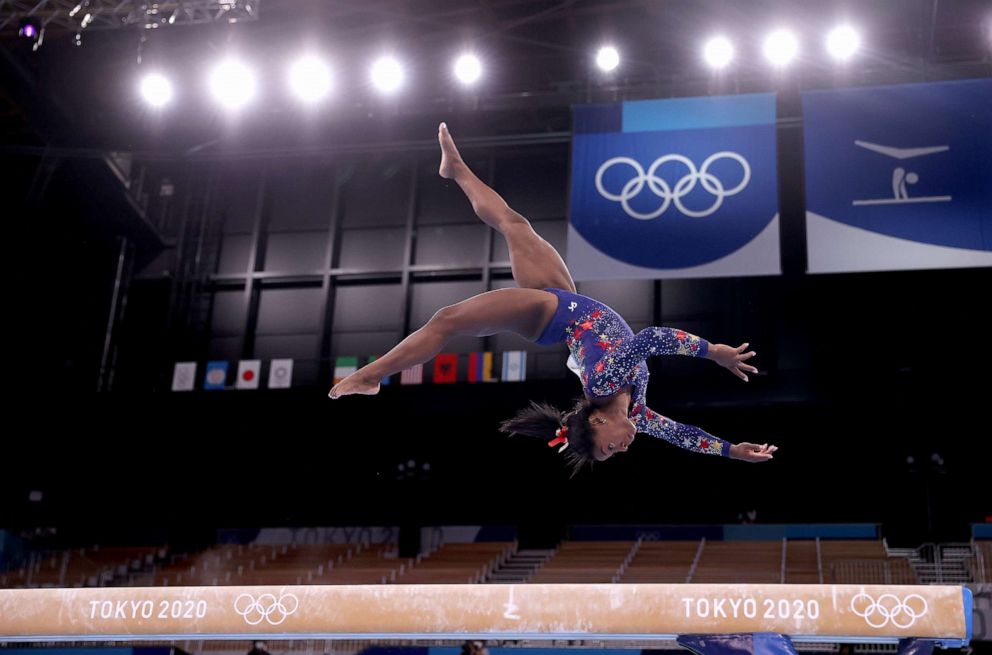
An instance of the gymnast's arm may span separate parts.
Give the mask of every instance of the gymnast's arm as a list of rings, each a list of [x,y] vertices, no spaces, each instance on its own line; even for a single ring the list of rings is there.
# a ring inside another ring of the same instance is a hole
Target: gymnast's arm
[[[727,457],[752,462],[760,462],[772,459],[777,447],[769,444],[758,445],[745,442],[734,444],[714,436],[695,426],[678,423],[647,408],[643,409],[643,417],[639,427],[641,431],[655,437],[663,439],[681,448],[694,452]]]
[[[755,355],[753,351],[743,352],[749,344],[745,343],[736,348],[722,344],[711,344],[706,340],[679,329],[664,327],[649,327],[636,334],[633,338],[616,345],[605,343],[600,345],[609,351],[589,373],[585,384],[590,395],[598,397],[611,395],[616,392],[635,366],[648,357],[674,354],[711,359],[747,382],[745,371],[756,373],[757,369],[744,362]]]

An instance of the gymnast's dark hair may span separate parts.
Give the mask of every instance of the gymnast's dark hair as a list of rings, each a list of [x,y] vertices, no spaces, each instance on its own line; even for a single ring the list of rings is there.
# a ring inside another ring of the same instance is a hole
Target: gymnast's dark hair
[[[572,410],[563,413],[549,404],[531,401],[530,407],[519,411],[514,417],[501,422],[500,431],[514,435],[523,435],[537,438],[547,443],[554,439],[556,430],[563,425],[567,427],[568,446],[563,453],[574,477],[587,463],[591,466],[594,461],[593,429],[589,421],[590,415],[595,408],[585,397],[576,400]]]

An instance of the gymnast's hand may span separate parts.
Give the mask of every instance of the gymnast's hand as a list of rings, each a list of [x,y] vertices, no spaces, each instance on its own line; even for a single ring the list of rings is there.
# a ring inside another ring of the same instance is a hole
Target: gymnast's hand
[[[745,363],[745,362],[757,354],[754,351],[744,352],[750,343],[745,343],[736,348],[722,344],[711,344],[705,357],[714,361],[723,367],[728,369],[735,375],[747,383],[748,377],[745,372],[758,373],[758,370],[754,367]]]
[[[756,463],[769,460],[773,458],[773,453],[777,450],[777,446],[765,444],[760,445],[744,442],[730,446],[730,458]]]

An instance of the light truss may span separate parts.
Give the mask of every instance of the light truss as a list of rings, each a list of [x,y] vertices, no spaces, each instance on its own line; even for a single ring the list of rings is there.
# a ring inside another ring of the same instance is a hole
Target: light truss
[[[0,0],[0,34],[17,26],[23,18],[35,18],[43,28],[74,31],[124,28],[134,26],[149,29],[178,25],[199,24],[217,22],[239,22],[257,19],[260,0],[166,0],[155,2],[132,0]]]

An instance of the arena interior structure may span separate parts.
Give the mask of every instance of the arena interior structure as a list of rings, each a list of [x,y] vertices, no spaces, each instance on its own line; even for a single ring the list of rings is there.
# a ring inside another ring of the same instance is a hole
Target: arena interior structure
[[[981,0],[876,0],[872,2],[628,0],[0,0],[0,147],[9,278],[7,428],[0,459],[0,653],[10,655],[184,655],[188,654],[549,655],[580,648],[607,655],[686,649],[699,653],[924,653],[940,648],[987,653],[992,639],[992,500],[988,365],[992,252],[992,6]],[[433,360],[385,379],[379,395],[327,399],[331,385],[384,353],[443,308],[478,293],[515,286],[507,243],[477,218],[455,182],[439,178],[438,123],[446,122],[467,164],[562,254],[582,294],[604,301],[638,330],[670,325],[720,344],[750,343],[758,371],[746,384],[707,363],[676,357],[649,358],[652,408],[732,442],[778,445],[774,460],[755,464],[699,455],[643,435],[625,452],[574,475],[557,448],[499,432],[500,423],[534,400],[566,408],[581,394],[565,344],[542,346],[512,334],[454,338]]]

